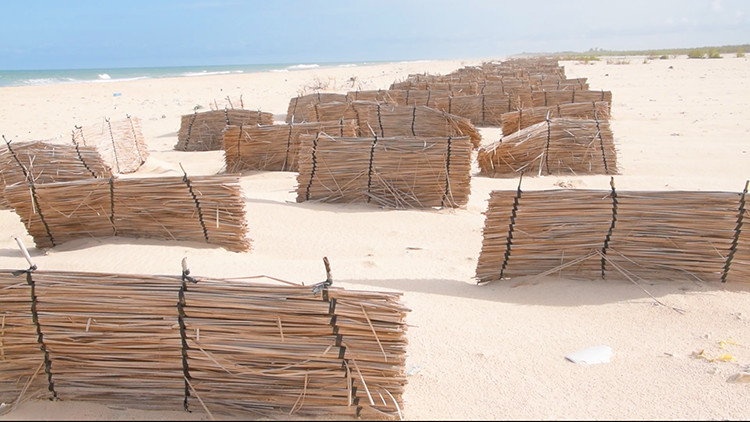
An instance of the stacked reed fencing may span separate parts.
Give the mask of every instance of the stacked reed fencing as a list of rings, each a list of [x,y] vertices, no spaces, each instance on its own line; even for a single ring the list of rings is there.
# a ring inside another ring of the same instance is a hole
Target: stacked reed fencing
[[[524,108],[502,114],[501,119],[503,136],[507,136],[515,132],[541,122],[545,121],[549,118],[568,118],[606,120],[610,120],[610,103],[601,101],[590,102],[558,104],[554,106],[547,106]]]
[[[285,123],[300,123],[314,121],[320,121],[325,119],[319,119],[310,114],[315,111],[313,105],[317,104],[333,102],[346,102],[346,94],[324,93],[317,92],[317,93],[302,95],[291,98],[288,106]]]
[[[205,410],[212,419],[217,415],[275,418],[286,416],[393,420],[402,418],[407,338],[406,314],[410,311],[401,302],[399,293],[343,290],[327,281],[311,287],[261,276],[238,279],[193,278],[185,270],[181,276],[42,271],[31,268],[25,271],[0,270],[0,314],[3,323],[0,374],[0,401],[13,405],[28,397],[87,401],[152,410]]]
[[[618,174],[617,154],[608,120],[561,118],[553,118],[530,126],[489,145],[481,146],[478,151],[477,160],[482,175],[498,178],[517,177],[521,174],[540,175],[567,175]]]
[[[200,176],[191,178],[185,177],[121,178],[100,178],[41,184],[18,184],[6,187],[5,196],[26,227],[38,248],[49,248],[71,240],[117,236],[206,243],[223,247],[231,251],[240,252],[250,250],[250,241],[246,236],[247,228],[239,178],[231,175]]]
[[[11,209],[11,205],[5,200],[4,187],[19,184],[25,185],[30,182],[38,184],[96,178],[107,178],[113,176],[112,171],[108,164],[104,162],[97,148],[93,146],[83,146],[76,144],[59,144],[43,141],[27,141],[15,142],[6,140],[6,148],[0,148],[0,209]]]
[[[72,143],[78,147],[95,147],[104,161],[115,173],[124,174],[135,172],[143,165],[149,156],[148,147],[145,141],[141,126],[140,119],[136,117],[128,116],[124,119],[113,121],[107,117],[102,123],[82,126],[76,126],[72,132]]]
[[[298,171],[298,153],[300,143],[299,139],[302,134],[313,134],[321,132],[334,136],[345,137],[353,137],[357,135],[357,129],[356,120],[345,121],[342,119],[338,121],[299,123],[258,126],[227,126],[224,132],[224,146],[226,170],[233,173],[249,170],[282,171]]]
[[[742,225],[750,216],[747,205],[747,183],[743,192],[663,191],[617,191],[612,181],[610,190],[563,190],[525,191],[501,190],[491,192],[485,218],[482,247],[476,270],[476,278],[480,284],[517,277],[553,275],[582,279],[610,278],[636,280],[640,278],[663,279],[687,279],[707,282],[746,281],[750,275],[750,234]]]
[[[223,110],[215,110],[200,112],[181,116],[181,123],[178,133],[178,141],[174,149],[180,151],[208,151],[221,150],[223,146],[223,132],[226,126],[233,125],[239,126],[256,125],[274,125],[274,117],[272,113],[267,112],[228,108]]]
[[[481,141],[481,135],[474,125],[468,119],[424,106],[404,106],[385,104],[367,101],[355,101],[346,103],[329,103],[316,105],[317,110],[316,115],[324,121],[334,121],[344,118],[356,118],[358,131],[356,136],[361,137],[446,137],[450,136],[457,137],[468,136],[474,148],[478,147]],[[342,116],[341,111],[348,112]]]
[[[605,102],[612,104],[612,92],[603,90],[598,91],[593,90],[562,89],[564,90],[541,90],[532,92],[532,107],[547,107],[554,106],[559,104],[576,103]]]
[[[345,203],[370,203],[390,208],[458,207],[467,204],[470,191],[472,145],[468,137],[399,137],[385,138],[375,137],[339,138],[320,134],[315,136],[303,135],[300,139],[299,166],[297,194],[297,202],[310,201]]]

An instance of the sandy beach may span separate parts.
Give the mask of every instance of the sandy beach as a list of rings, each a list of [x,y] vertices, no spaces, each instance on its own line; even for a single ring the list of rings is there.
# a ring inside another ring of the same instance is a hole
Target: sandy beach
[[[475,277],[489,195],[495,189],[516,189],[519,180],[480,176],[475,161],[468,204],[456,209],[384,209],[368,204],[296,203],[296,172],[250,171],[240,177],[253,250],[241,253],[190,243],[118,237],[72,241],[40,251],[14,210],[0,210],[0,269],[25,269],[29,266],[14,239],[22,240],[39,269],[138,274],[179,274],[182,259],[187,257],[193,274],[224,278],[264,275],[310,285],[326,279],[322,259],[329,258],[335,286],[353,289],[402,292],[409,326],[403,416],[405,420],[743,420],[750,418],[750,374],[750,356],[750,281],[726,283],[701,282],[689,277],[678,280],[578,280],[549,276],[505,280],[478,286]],[[672,190],[741,192],[750,176],[750,60],[731,54],[719,59],[620,57],[588,62],[560,61],[568,78],[587,78],[591,89],[612,91],[611,124],[621,173],[614,178],[620,190]],[[281,72],[0,88],[0,132],[8,141],[47,140],[68,144],[74,126],[99,123],[104,118],[140,117],[150,155],[142,168],[127,177],[211,175],[224,172],[223,151],[192,152],[174,151],[181,115],[242,99],[243,108],[273,113],[278,123],[284,122],[290,99],[305,93],[384,89],[414,73],[442,74],[497,58],[425,61]],[[123,407],[114,396],[110,404],[40,399],[30,393],[0,420],[210,420],[198,407],[189,413],[178,410],[149,411]],[[560,188],[609,189],[609,175],[523,177],[524,190]],[[595,365],[575,364],[564,356],[600,344],[612,348],[610,362]],[[501,138],[501,128],[478,127],[485,145]],[[254,417],[239,413],[220,418],[243,420]]]

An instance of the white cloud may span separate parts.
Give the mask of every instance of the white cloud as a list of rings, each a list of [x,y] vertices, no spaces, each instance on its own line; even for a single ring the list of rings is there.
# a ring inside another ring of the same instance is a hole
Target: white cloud
[[[721,3],[721,0],[713,0],[711,4],[711,9],[714,11],[722,11],[723,7]]]

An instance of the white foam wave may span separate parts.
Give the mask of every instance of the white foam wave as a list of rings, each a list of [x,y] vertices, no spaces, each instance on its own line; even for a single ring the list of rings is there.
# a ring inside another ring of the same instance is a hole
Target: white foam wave
[[[103,80],[109,80],[111,79],[110,75],[106,73],[101,73],[103,74],[98,74],[98,77]]]
[[[293,70],[302,70],[316,68],[321,67],[317,64],[299,64],[297,65],[293,65],[288,67],[288,69]]]

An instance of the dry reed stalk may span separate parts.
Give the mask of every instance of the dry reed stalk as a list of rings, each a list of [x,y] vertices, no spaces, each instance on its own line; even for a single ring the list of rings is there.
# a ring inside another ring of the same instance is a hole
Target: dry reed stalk
[[[249,170],[284,171],[297,171],[297,164],[300,135],[323,132],[338,136],[356,136],[357,130],[356,120],[347,121],[339,120],[318,122],[256,126],[227,126],[224,132],[224,147],[226,167],[228,172],[233,173]]]
[[[250,249],[250,241],[246,237],[247,225],[238,177],[219,175],[190,178],[166,177],[122,179],[99,179],[31,185],[16,185],[5,189],[6,197],[34,239],[37,248],[49,248],[73,239],[122,236],[203,242],[218,245],[232,251],[246,251]]]
[[[559,274],[566,277],[597,278],[607,277],[674,278],[689,278],[709,282],[746,279],[750,274],[750,268],[736,257],[748,255],[748,244],[734,241],[741,233],[738,229],[738,212],[742,205],[741,194],[726,192],[708,192],[672,191],[660,192],[576,190],[519,191],[493,191],[490,196],[485,222],[483,243],[476,274],[479,283],[521,276]]]
[[[309,110],[306,114],[309,122],[338,121],[342,119],[346,121],[357,120],[357,115],[351,103],[352,102],[328,102],[308,105]]]
[[[286,116],[286,123],[299,123],[316,121],[315,117],[309,113],[315,109],[310,107],[312,105],[332,102],[347,103],[347,97],[345,94],[329,93],[322,93],[315,93],[294,97],[290,99]]]
[[[103,160],[113,172],[123,174],[136,172],[145,162],[149,155],[148,148],[141,127],[140,118],[128,116],[124,119],[113,121],[106,117],[102,123],[82,126],[76,126],[72,132],[72,141],[74,146],[81,147],[92,146],[96,148]]]
[[[34,141],[14,142],[6,140],[6,148],[0,148],[0,209],[11,209],[3,193],[5,186],[19,184],[24,184],[30,181],[38,184],[95,178],[107,178],[112,176],[112,170],[102,159],[97,148],[93,146],[79,146],[67,144],[59,144],[43,141]]]
[[[466,204],[470,190],[471,144],[468,137],[450,137],[336,138],[323,135],[317,136],[305,135],[301,137],[297,198],[298,202],[313,200],[325,202],[365,202],[391,208],[458,207]]]
[[[241,126],[258,125],[271,125],[275,123],[273,113],[240,109],[225,109],[200,112],[196,110],[193,114],[183,115],[178,133],[178,141],[173,149],[181,151],[202,151],[221,150],[223,146],[223,132],[226,126],[231,125]]]
[[[595,102],[591,103],[573,103],[559,104],[554,106],[523,108],[514,111],[510,111],[501,115],[501,119],[503,132],[503,136],[507,136],[515,132],[533,125],[544,121],[548,118],[571,118],[584,119],[609,120],[610,116],[610,104],[606,102]]]
[[[499,141],[479,148],[477,158],[481,174],[491,177],[517,177],[521,173],[532,175],[589,174],[618,174],[617,155],[608,119],[603,121],[583,119],[557,118],[535,124],[503,138]]]
[[[189,279],[192,283],[178,277],[71,272],[29,272],[30,282],[19,281],[7,270],[0,270],[0,290],[10,294],[0,296],[0,301],[25,328],[3,338],[34,349],[8,352],[9,364],[0,366],[1,392],[9,396],[20,391],[19,374],[44,359],[54,394],[61,399],[87,400],[152,409],[171,409],[198,404],[203,408],[229,415],[245,412],[269,417],[280,412],[314,417],[361,417],[371,419],[397,419],[403,404],[407,339],[405,317],[410,310],[400,302],[401,293],[343,290],[329,286],[315,293],[311,287],[236,279]],[[30,309],[38,311],[39,339]],[[284,339],[280,339],[279,325],[283,327]],[[38,342],[49,354],[43,356]],[[19,326],[15,321],[8,328]]]

